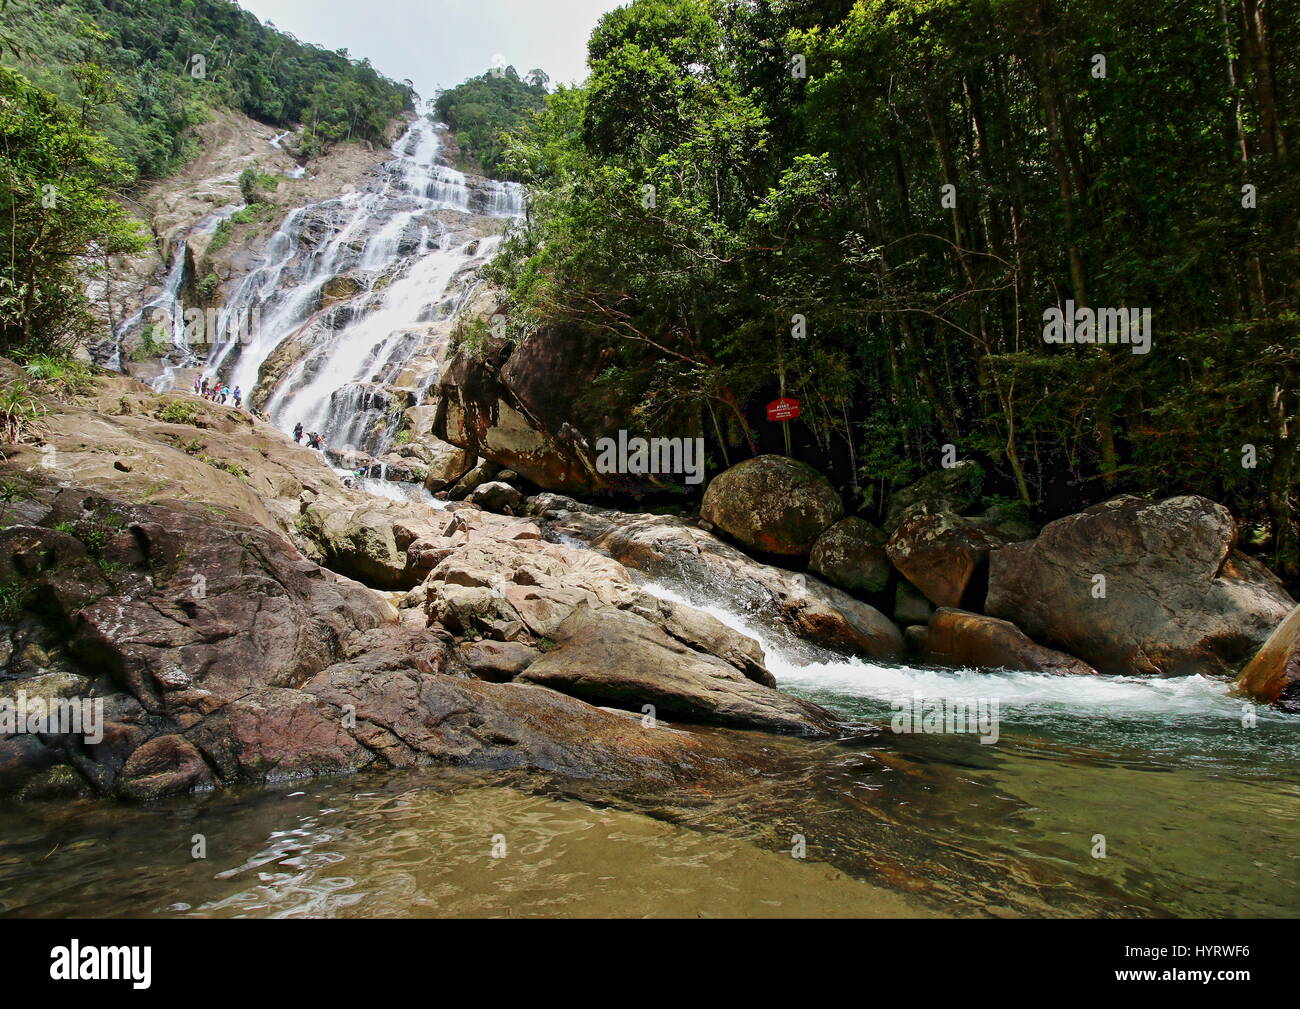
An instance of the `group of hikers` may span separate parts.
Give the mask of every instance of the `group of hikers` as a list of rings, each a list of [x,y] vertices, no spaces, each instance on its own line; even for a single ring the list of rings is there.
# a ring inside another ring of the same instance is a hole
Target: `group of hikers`
[[[242,408],[242,390],[237,385],[232,391],[227,384],[218,379],[211,379],[207,376],[196,376],[194,380],[194,393],[205,399],[225,405],[229,399],[235,408]],[[299,422],[294,426],[293,435],[295,443],[301,443],[306,434],[306,447],[325,452],[326,447],[319,432],[304,432],[303,424]],[[267,421],[266,415],[256,410],[251,410],[258,418]]]
[[[316,449],[324,452],[326,448],[319,433],[315,432],[306,432],[306,447]],[[295,426],[293,433],[295,443],[299,443],[304,435],[303,423],[299,422]]]
[[[232,392],[229,386],[218,379],[214,381],[207,376],[200,377],[196,376],[194,382],[194,393],[205,399],[225,405],[230,399],[234,407],[241,408],[243,396],[240,387],[236,386]]]

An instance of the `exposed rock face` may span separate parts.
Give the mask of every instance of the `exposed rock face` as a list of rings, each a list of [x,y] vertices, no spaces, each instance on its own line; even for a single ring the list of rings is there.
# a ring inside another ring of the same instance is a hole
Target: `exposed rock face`
[[[972,460],[962,460],[951,467],[934,471],[914,483],[891,493],[885,526],[890,533],[909,515],[916,511],[961,513],[966,513],[976,504],[982,479],[982,472],[978,464]]]
[[[357,740],[390,767],[407,767],[429,762],[498,769],[530,767],[575,777],[621,780],[663,787],[679,786],[698,777],[711,781],[726,775],[716,742],[661,726],[649,729],[635,719],[600,709],[555,691],[522,683],[494,683],[439,675],[412,663],[408,652],[426,648],[427,635],[408,630],[396,634],[359,636],[343,660],[315,677],[304,689],[335,715],[351,706],[355,711]]]
[[[860,518],[849,516],[832,525],[815,542],[809,558],[809,569],[823,576],[834,585],[850,591],[872,593],[882,592],[888,583],[891,571],[890,561],[884,548],[885,536],[880,530]]]
[[[985,528],[976,520],[964,519],[947,512],[934,514],[922,511],[911,514],[901,522],[890,537],[886,549],[895,567],[936,606],[982,609],[986,575],[985,567],[989,553],[1006,542],[994,532]]]
[[[751,549],[777,555],[800,556],[808,554],[819,536],[843,516],[843,504],[838,494],[824,476],[807,464],[778,455],[761,455],[737,464],[715,477],[706,490],[701,507],[701,517]]]
[[[1016,621],[1031,637],[1078,656],[1104,673],[1232,674],[1256,653],[1294,604],[1277,579],[1257,562],[1236,551],[1237,525],[1225,508],[1199,496],[1181,496],[1154,503],[1127,495],[1048,524],[1035,541],[1006,545],[991,555],[987,613]],[[1104,576],[1104,599],[1099,594],[1098,575]]]
[[[1289,712],[1300,713],[1300,606],[1297,606],[1273,632],[1263,646],[1241,671],[1235,686],[1236,691]]]
[[[554,494],[540,494],[528,500],[528,511],[542,519],[555,535],[575,538],[652,577],[665,579],[734,600],[755,614],[771,618],[803,638],[844,652],[886,660],[896,659],[902,654],[903,640],[898,628],[879,611],[818,579],[757,562],[696,525],[674,517],[648,514],[622,513],[575,502]]]
[[[489,459],[481,459],[457,481],[448,491],[447,496],[453,500],[464,500],[482,485],[493,481],[501,469],[500,464]]]
[[[592,492],[610,488],[610,480],[595,469],[594,432],[604,426],[602,418],[579,416],[577,404],[607,364],[610,352],[592,338],[546,329],[528,336],[516,346],[501,342],[491,345],[479,358],[463,351],[453,355],[440,377],[438,409],[433,424],[433,435],[476,456],[511,468],[537,486],[569,492]]]
[[[429,455],[424,488],[434,492],[443,490],[454,484],[473,468],[476,460],[472,454],[463,449],[445,442],[437,441],[432,442],[427,439],[422,443]]]
[[[1096,675],[1096,670],[1072,656],[1036,644],[1008,621],[950,608],[940,608],[934,612],[923,640],[924,658],[939,664],[966,667],[995,668],[1066,675]]]
[[[103,736],[26,732],[0,737],[0,793],[38,798],[93,793],[142,800],[239,781],[267,781],[434,761],[489,768],[526,767],[569,775],[663,785],[730,780],[738,741],[697,736],[612,713],[540,686],[477,680],[444,629],[397,623],[397,612],[381,595],[306,561],[278,532],[194,504],[134,505],[86,490],[35,486],[20,506],[20,521],[0,532],[0,582],[28,587],[1,633],[4,684],[31,697],[95,698],[103,703]],[[623,601],[672,648],[686,648],[735,677],[729,689],[767,696],[772,708],[801,705],[757,683],[762,657],[756,646],[703,615],[641,596],[615,561],[577,551],[578,580]],[[542,548],[535,526],[471,510],[443,515],[454,550],[493,543],[528,545]],[[523,607],[529,618],[546,627],[567,601],[538,594]],[[539,653],[523,645],[514,656],[496,656],[495,666],[527,668]],[[503,571],[528,572],[514,587],[533,591],[527,575],[544,574],[550,557]],[[552,583],[562,588],[575,580],[562,564]]]
[[[0,532],[0,580],[29,585],[29,611],[41,614],[26,633],[66,641],[66,662],[98,679],[79,695],[102,697],[105,707],[104,740],[94,744],[63,740],[58,760],[73,764],[102,793],[119,787],[123,796],[146,797],[206,783],[209,769],[195,760],[194,747],[174,738],[136,754],[153,737],[182,734],[202,751],[192,732],[211,715],[265,688],[292,690],[340,656],[343,641],[354,632],[391,623],[397,614],[384,599],[303,559],[283,537],[266,529],[215,516],[203,507],[175,503],[166,507],[133,505],[70,488],[41,498],[45,513],[37,523],[13,525]],[[10,662],[9,676],[24,671]]]
[[[471,670],[478,678],[494,682],[508,682],[520,674],[541,655],[540,650],[515,642],[501,642],[483,640],[461,644],[461,655]]]
[[[643,616],[608,607],[595,609],[585,605],[576,608],[552,633],[560,645],[531,664],[521,677],[526,681],[546,685],[597,704],[609,704],[639,712],[650,704],[656,713],[692,721],[805,735],[817,735],[829,732],[835,718],[817,706],[751,681],[731,664],[676,640]]]

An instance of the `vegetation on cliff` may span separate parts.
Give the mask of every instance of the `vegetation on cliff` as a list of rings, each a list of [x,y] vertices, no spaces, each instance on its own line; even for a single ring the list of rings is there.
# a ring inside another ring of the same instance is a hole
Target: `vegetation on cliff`
[[[0,256],[0,353],[20,349],[21,355],[66,353],[95,325],[85,306],[84,271],[103,266],[108,256],[140,250],[146,240],[113,194],[131,179],[131,168],[104,139],[91,130],[87,121],[91,98],[78,113],[7,68],[0,67],[0,231],[5,235],[4,254]]]
[[[1295,165],[1300,29],[1293,2],[1266,8],[1253,0],[858,0],[638,0],[605,16],[590,39],[588,83],[551,94],[542,113],[513,134],[505,163],[532,187],[529,221],[494,267],[516,329],[558,324],[607,335],[623,352],[594,392],[637,407],[647,423],[694,403],[730,458],[780,446],[779,426],[763,422],[763,404],[781,391],[803,400],[794,453],[828,471],[868,509],[880,509],[890,489],[940,465],[945,453],[982,460],[1005,494],[1050,517],[1124,490],[1205,493],[1270,531],[1276,561],[1295,566],[1297,381],[1300,359]],[[1045,343],[1045,311],[1150,308],[1150,347]]]
[[[85,74],[114,77],[117,101],[103,111],[99,129],[143,177],[162,177],[178,169],[193,152],[188,128],[204,120],[210,107],[229,107],[264,122],[285,127],[302,123],[302,154],[313,154],[334,141],[350,139],[380,140],[389,122],[412,103],[410,83],[396,83],[380,75],[368,62],[298,41],[226,0],[9,0],[5,10],[6,59],[37,85],[76,107],[85,97]]]
[[[463,167],[474,170],[493,178],[512,178],[511,169],[504,163],[505,134],[519,127],[543,106],[549,77],[539,69],[533,69],[522,80],[513,66],[488,71],[438,95],[434,104],[435,114],[454,130],[459,144]]]

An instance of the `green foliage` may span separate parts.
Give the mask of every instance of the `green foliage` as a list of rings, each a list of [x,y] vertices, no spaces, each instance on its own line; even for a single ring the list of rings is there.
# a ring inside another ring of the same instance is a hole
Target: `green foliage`
[[[510,131],[502,162],[530,187],[529,219],[489,269],[516,327],[565,327],[607,342],[614,353],[607,379],[589,393],[664,419],[692,409],[726,454],[783,450],[779,428],[763,420],[763,405],[782,390],[804,402],[794,449],[879,510],[892,488],[938,467],[944,444],[986,464],[989,488],[1050,518],[1121,491],[1204,493],[1271,527],[1276,559],[1295,564],[1300,342],[1299,190],[1285,154],[1300,142],[1300,20],[1276,11],[1253,21],[1211,0],[838,0],[637,0],[602,17],[589,42],[590,78],[582,88],[558,88],[538,114]],[[1045,345],[1043,311],[1070,299],[1090,307],[1151,307],[1155,346],[1146,356],[1122,346]],[[1258,187],[1258,207],[1242,207],[1242,183]],[[1239,464],[1245,444],[1259,449],[1255,469]],[[1106,54],[1107,76],[1093,76],[1093,53]]]
[[[208,254],[210,255],[226,247],[234,236],[236,226],[243,224],[260,224],[273,219],[276,213],[275,204],[264,202],[254,202],[232,214],[218,225],[208,246]]]
[[[106,142],[87,128],[84,106],[79,114],[12,71],[0,66],[0,231],[6,236],[0,260],[0,353],[63,354],[93,330],[93,319],[88,313],[82,278],[111,255],[137,252],[145,246],[145,237],[113,195],[132,179],[131,169]]]
[[[435,102],[435,114],[454,130],[460,149],[462,167],[495,178],[513,178],[511,170],[503,160],[505,147],[504,134],[519,127],[544,106],[548,78],[541,70],[533,70],[522,81],[512,66],[496,72],[490,71],[439,94]]]
[[[91,365],[82,360],[45,354],[27,354],[21,352],[15,355],[33,381],[44,391],[59,399],[88,395],[92,391],[94,373]]]
[[[250,475],[246,469],[239,464],[222,458],[209,456],[205,454],[199,454],[199,460],[215,468],[247,481]]]
[[[279,177],[275,175],[257,172],[253,167],[243,169],[238,180],[242,196],[247,204],[252,205],[264,202],[262,198],[264,193],[269,190],[273,191],[279,186]]]
[[[261,23],[256,16],[225,0],[16,0],[6,12],[6,30],[22,51],[15,57],[17,67],[41,87],[78,106],[88,89],[110,74],[117,81],[118,101],[104,111],[102,131],[144,177],[161,177],[176,171],[196,150],[190,127],[207,120],[213,108],[233,108],[261,121],[285,128],[302,122],[304,149],[312,154],[338,139],[380,140],[389,121],[411,105],[413,93],[409,83],[396,83],[379,75],[368,62],[306,44]]]
[[[14,382],[0,389],[0,439],[9,443],[16,443],[24,440],[34,432],[45,412],[45,408],[33,394],[30,385],[24,382]]]
[[[142,328],[140,344],[130,352],[130,359],[134,361],[144,361],[159,357],[167,349],[167,343],[162,335],[165,331],[163,327],[158,325],[147,325]]]
[[[32,500],[34,496],[34,489],[29,481],[20,477],[0,478],[0,502],[11,503],[18,501]]]
[[[20,578],[13,577],[0,580],[0,623],[9,624],[15,624],[21,617],[22,613],[31,597],[33,588],[30,582]]]
[[[155,416],[164,423],[177,424],[189,424],[199,426],[199,411],[197,405],[190,400],[170,399],[157,409]]]
[[[221,283],[219,276],[213,272],[208,272],[196,285],[196,292],[200,301],[206,304],[211,304]]]

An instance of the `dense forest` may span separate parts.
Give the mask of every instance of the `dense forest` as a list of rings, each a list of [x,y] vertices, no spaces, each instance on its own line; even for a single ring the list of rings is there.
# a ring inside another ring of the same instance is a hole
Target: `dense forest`
[[[522,80],[513,66],[492,69],[438,94],[434,102],[435,115],[455,131],[461,154],[461,167],[495,178],[511,178],[511,169],[504,163],[505,135],[543,107],[549,77],[540,69],[531,70]]]
[[[5,61],[39,87],[77,108],[85,99],[88,86],[108,88],[113,101],[102,103],[94,125],[144,177],[162,177],[180,168],[193,152],[189,127],[205,119],[211,107],[231,107],[263,122],[284,127],[302,123],[301,154],[310,155],[332,142],[347,139],[379,140],[389,122],[412,103],[412,87],[385,79],[366,62],[304,43],[263,23],[230,0],[9,0],[0,13],[8,42]]]
[[[76,0],[64,3],[9,0],[0,7],[0,56],[6,65],[0,68],[0,227],[7,252],[0,267],[0,351],[13,356],[64,354],[90,334],[95,322],[86,309],[84,282],[110,255],[138,251],[147,241],[119,201],[143,179],[180,169],[192,152],[192,126],[205,120],[213,108],[231,108],[284,128],[301,121],[299,154],[312,154],[330,143],[351,138],[379,141],[391,120],[412,104],[412,89],[379,76],[366,62],[297,42],[225,0]]]
[[[763,405],[781,391],[802,400],[793,453],[830,472],[869,514],[890,490],[954,456],[979,462],[989,487],[1043,519],[1124,491],[1204,494],[1231,506],[1277,563],[1296,573],[1297,380],[1300,375],[1297,137],[1300,12],[1291,0],[638,0],[605,16],[589,40],[590,77],[583,87],[558,89],[527,128],[513,132],[505,163],[532,187],[529,220],[494,266],[516,332],[553,324],[606,335],[620,353],[591,395],[635,405],[647,429],[697,410],[721,464],[782,446],[780,425],[764,423]],[[1052,311],[1101,316],[1114,309],[1149,309],[1149,343],[1084,343],[1097,329],[1078,322],[1079,342],[1048,343]]]

